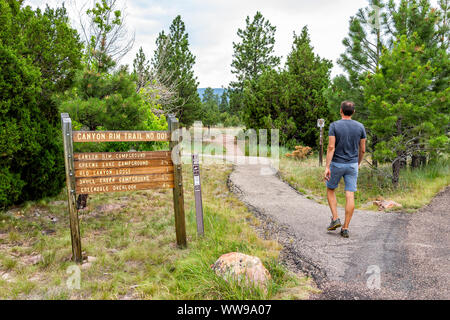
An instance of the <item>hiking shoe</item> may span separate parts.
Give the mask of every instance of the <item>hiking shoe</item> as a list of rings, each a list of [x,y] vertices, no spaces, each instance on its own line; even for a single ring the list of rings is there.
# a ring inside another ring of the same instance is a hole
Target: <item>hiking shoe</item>
[[[328,231],[333,231],[342,226],[340,219],[338,217],[338,219],[334,221],[331,218],[331,223],[329,227],[328,226]]]
[[[341,233],[340,231],[341,236],[345,238],[349,238],[349,231],[346,229],[341,229]]]

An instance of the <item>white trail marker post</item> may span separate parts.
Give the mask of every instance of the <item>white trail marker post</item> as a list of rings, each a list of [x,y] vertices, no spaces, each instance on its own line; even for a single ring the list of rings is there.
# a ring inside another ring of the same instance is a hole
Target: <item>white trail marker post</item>
[[[318,119],[318,123],[317,125],[320,129],[320,142],[319,159],[319,166],[322,167],[323,165],[323,132],[325,124],[325,120],[323,119]]]
[[[197,231],[200,236],[204,236],[204,226],[203,217],[202,196],[201,192],[200,171],[199,158],[198,154],[193,154],[192,157],[193,173],[194,187],[195,203],[196,211]]]

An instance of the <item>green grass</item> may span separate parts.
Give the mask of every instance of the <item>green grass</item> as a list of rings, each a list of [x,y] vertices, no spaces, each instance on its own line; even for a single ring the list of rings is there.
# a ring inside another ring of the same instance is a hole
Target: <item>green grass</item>
[[[442,157],[440,160],[425,167],[413,170],[409,168],[401,171],[400,182],[398,188],[393,188],[390,177],[391,169],[389,165],[383,165],[376,171],[372,170],[369,166],[363,164],[358,179],[358,192],[355,193],[355,204],[357,208],[374,210],[378,209],[371,203],[375,200],[382,198],[386,200],[392,200],[400,203],[405,211],[411,212],[428,204],[437,193],[450,184],[450,161],[448,157]],[[320,202],[326,204],[326,189],[323,179],[324,168],[319,167],[317,155],[312,156],[305,160],[301,161],[290,159],[284,156],[285,152],[281,153],[280,167],[280,171],[282,178],[293,186],[299,191],[313,197]],[[336,193],[339,206],[345,206],[345,199],[344,182],[342,180]]]
[[[72,266],[70,234],[64,192],[58,197],[34,202],[0,213],[0,299],[305,299],[312,292],[318,292],[313,287],[311,279],[291,273],[280,263],[278,258],[281,247],[277,242],[263,240],[258,237],[252,225],[257,225],[258,221],[234,195],[229,192],[226,183],[231,166],[202,166],[202,181],[204,208],[205,238],[197,237],[196,229],[191,166],[184,166],[185,201],[188,247],[183,250],[176,248],[172,197],[171,190],[96,195],[89,198],[87,211],[80,214],[83,255],[97,258],[90,267],[81,269],[81,286],[80,290],[67,288],[66,282],[70,276],[67,272],[68,267]],[[256,288],[247,288],[236,283],[229,283],[214,274],[210,267],[222,254],[236,251],[260,257],[272,276],[266,291]],[[123,206],[109,212],[102,212],[98,207],[106,204]],[[37,255],[42,255],[41,261],[34,266],[26,261]],[[49,215],[57,218],[58,222],[51,222]]]

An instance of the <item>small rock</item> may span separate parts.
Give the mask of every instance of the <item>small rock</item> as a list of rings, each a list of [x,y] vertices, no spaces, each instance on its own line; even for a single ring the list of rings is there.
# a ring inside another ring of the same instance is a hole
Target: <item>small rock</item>
[[[8,282],[13,282],[14,280],[9,273],[5,272],[2,275],[1,273],[0,279],[4,280]]]
[[[41,233],[44,235],[50,235],[55,233],[57,231],[53,230],[49,229],[50,230],[43,230]]]
[[[20,208],[15,208],[10,210],[5,213],[8,217],[14,218],[16,216],[20,215]]]
[[[96,257],[88,256],[87,258],[87,262],[94,262],[98,259]]]
[[[42,261],[42,255],[38,254],[38,255],[27,257],[24,260],[23,258],[24,263],[28,264],[35,265]]]
[[[81,269],[87,269],[91,267],[92,265],[92,263],[88,262],[86,262],[81,265]]]
[[[267,269],[263,265],[261,261],[258,257],[251,256],[240,253],[229,253],[220,257],[212,267],[216,274],[226,280],[235,279],[239,284],[261,286],[265,288],[268,280],[270,280],[271,276]]]
[[[402,205],[394,201],[378,200],[373,202],[374,205],[378,206],[379,211],[388,210],[388,209],[397,208],[402,208]]]
[[[55,223],[59,221],[59,219],[53,216],[51,216],[50,219],[53,223]]]

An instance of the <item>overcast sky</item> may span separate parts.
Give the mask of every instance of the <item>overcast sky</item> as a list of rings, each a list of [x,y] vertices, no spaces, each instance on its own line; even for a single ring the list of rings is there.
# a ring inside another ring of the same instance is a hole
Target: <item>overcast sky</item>
[[[368,5],[368,0],[249,0],[166,0],[162,1],[150,0],[123,0],[127,15],[127,25],[130,32],[135,32],[135,44],[130,53],[120,62],[132,66],[132,62],[138,49],[142,46],[148,58],[152,56],[155,49],[155,41],[159,33],[163,29],[167,31],[173,19],[179,14],[185,23],[189,38],[191,51],[196,57],[196,63],[194,69],[199,82],[199,87],[226,87],[233,78],[230,67],[233,53],[232,43],[238,41],[237,28],[245,28],[245,19],[248,15],[253,17],[258,10],[277,28],[275,50],[276,55],[283,57],[282,63],[291,50],[293,31],[299,33],[304,25],[308,25],[312,42],[316,52],[322,57],[332,60],[334,64],[333,75],[343,73],[335,61],[344,50],[342,41],[348,32],[349,20],[359,9]],[[69,14],[75,26],[77,19],[76,12],[74,6],[80,7],[87,0],[66,0],[66,6],[69,10]],[[44,8],[47,2],[52,7],[63,1],[51,0],[26,0],[25,4]]]

